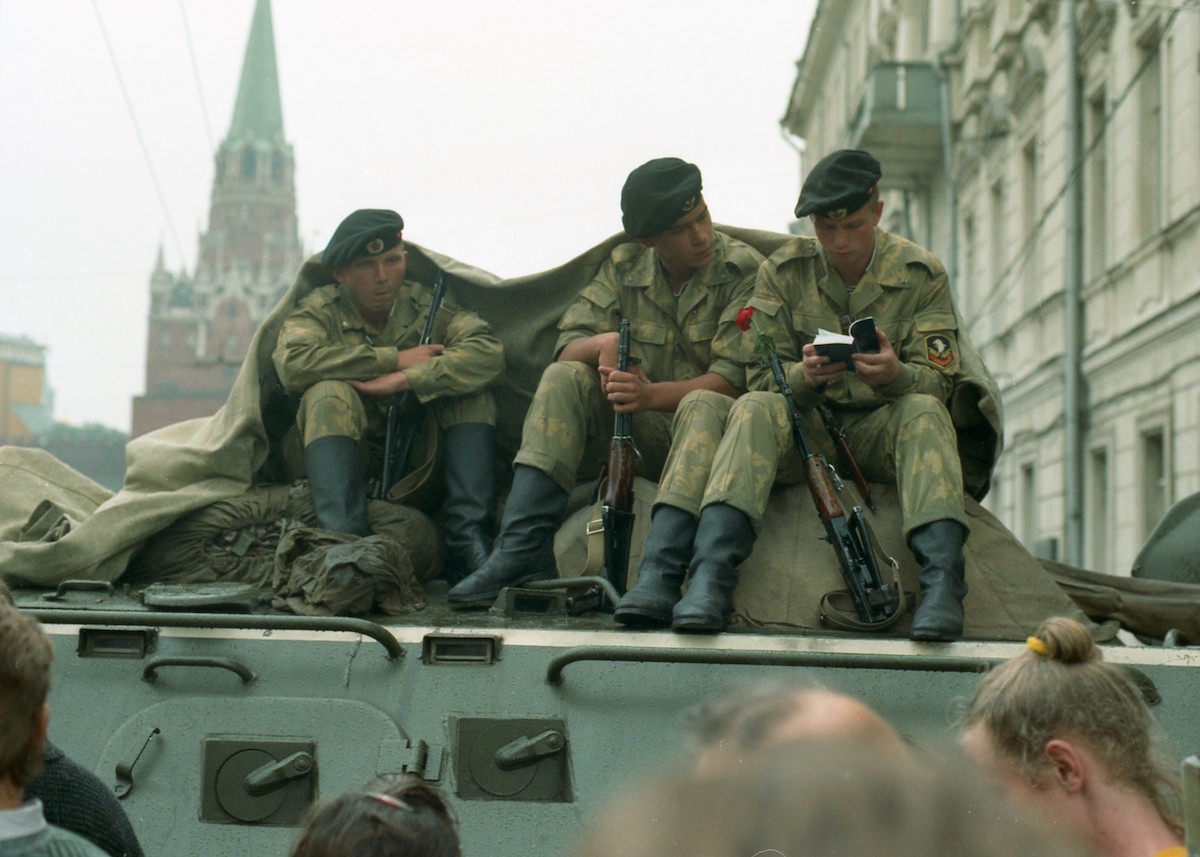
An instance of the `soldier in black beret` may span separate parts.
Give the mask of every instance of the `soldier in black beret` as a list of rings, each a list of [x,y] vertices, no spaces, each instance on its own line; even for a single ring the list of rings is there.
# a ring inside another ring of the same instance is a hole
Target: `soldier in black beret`
[[[598,462],[606,459],[617,412],[631,414],[640,476],[657,480],[672,441],[672,415],[688,397],[707,394],[724,400],[744,390],[745,366],[739,361],[739,332],[730,322],[749,296],[761,255],[751,246],[713,229],[698,167],[677,157],[653,159],[631,171],[620,193],[622,224],[630,241],[618,244],[560,321],[556,360],[544,371],[525,421],[511,488],[495,548],[484,565],[450,591],[450,603],[459,607],[491,605],[502,587],[557,576],[552,540],[563,519],[569,494],[578,479],[595,478]],[[630,320],[630,354],[641,362],[627,371],[616,371],[618,332],[622,319]]]
[[[370,477],[371,449],[380,449],[386,441],[388,407],[400,400],[424,405],[403,418],[422,421],[409,461],[395,463],[404,477],[395,485],[383,486],[388,499],[439,514],[447,545],[447,575],[457,579],[475,568],[490,552],[495,499],[494,472],[496,405],[490,387],[504,371],[503,347],[481,317],[446,298],[435,316],[431,342],[420,341],[434,302],[431,286],[408,278],[402,216],[389,209],[361,209],[347,216],[336,229],[321,256],[334,281],[310,292],[284,320],[272,358],[284,390],[301,398],[297,424],[303,438],[305,467],[320,527],[356,535],[370,535],[364,477]],[[445,481],[442,508],[428,508],[443,491],[416,492],[427,473]]]
[[[852,212],[857,212],[878,196],[878,183],[883,173],[879,162],[869,153],[859,150],[843,150],[834,153],[819,161],[805,180],[795,211],[796,218],[814,215],[825,216],[835,220],[843,219]]]
[[[398,246],[402,242],[403,219],[397,212],[384,209],[360,209],[345,218],[335,230],[322,254],[322,263],[331,270],[342,268],[358,257],[377,256]]]
[[[753,298],[753,322],[774,344],[814,450],[835,461],[837,454],[821,421],[813,416],[822,401],[841,421],[850,447],[867,479],[897,485],[907,543],[920,564],[921,602],[912,618],[910,634],[915,640],[958,640],[964,629],[965,562],[963,544],[969,529],[964,507],[964,487],[980,498],[985,494],[1001,436],[998,389],[972,347],[965,347],[944,266],[932,253],[879,227],[884,205],[879,192],[880,162],[863,150],[841,150],[822,158],[807,176],[794,213],[811,218],[816,238],[798,238],[781,247],[760,267]],[[682,409],[676,419],[676,443],[693,454],[672,460],[660,481],[658,500],[702,509],[694,542],[666,542],[661,555],[688,562],[688,591],[680,598],[678,571],[631,590],[616,611],[616,619],[633,625],[651,618],[669,620],[675,630],[712,632],[724,629],[729,620],[738,566],[751,552],[774,482],[802,481],[804,470],[796,448],[779,427],[789,425],[789,413],[769,368],[755,362],[748,370],[749,392],[732,404],[724,423],[686,422]],[[878,341],[864,342],[848,363],[830,361],[812,343],[819,329],[847,333],[851,319],[873,318]],[[971,387],[957,411],[971,436],[970,453],[959,461],[957,428],[946,404],[958,386]],[[652,555],[653,527],[641,568],[665,564]]]

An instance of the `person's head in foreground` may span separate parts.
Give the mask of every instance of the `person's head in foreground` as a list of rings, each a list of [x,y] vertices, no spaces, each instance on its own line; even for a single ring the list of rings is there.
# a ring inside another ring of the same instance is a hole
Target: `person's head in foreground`
[[[993,669],[983,677],[967,710],[962,743],[968,754],[994,775],[1004,787],[1057,826],[1089,836],[1099,853],[1111,857],[1148,857],[1182,844],[1182,828],[1177,815],[1179,789],[1174,769],[1158,748],[1162,733],[1138,689],[1117,667],[1105,662],[1086,628],[1072,619],[1057,617],[1044,621],[1023,652]]]
[[[309,810],[298,840],[291,853],[291,857],[460,857],[461,852],[456,821],[440,789],[416,776],[405,774],[379,778],[361,787],[323,799]]]
[[[886,753],[905,753],[907,745],[904,740],[878,713],[853,696],[817,686],[806,686],[784,681],[767,681],[734,687],[685,711],[698,773],[715,773],[764,747],[806,740],[840,739],[861,744]]]
[[[910,754],[892,754],[840,740],[776,745],[742,761],[720,777],[699,776],[685,770],[644,781],[625,791],[595,817],[572,853],[576,857],[662,857],[676,854],[691,857],[790,857],[887,854],[891,857],[1082,857],[1089,852],[1053,833],[1036,815],[1018,810],[971,765],[950,766],[929,758],[918,761]]]

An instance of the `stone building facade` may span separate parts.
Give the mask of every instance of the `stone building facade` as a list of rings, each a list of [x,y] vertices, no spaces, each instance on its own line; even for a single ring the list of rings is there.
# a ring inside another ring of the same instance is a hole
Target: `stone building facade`
[[[271,13],[269,0],[257,0],[230,129],[217,150],[207,232],[201,233],[195,274],[172,274],[164,268],[161,250],[150,283],[151,296],[147,346],[145,393],[133,401],[132,436],[184,419],[211,415],[224,404],[257,327],[290,286],[304,258],[297,225],[293,151],[284,134]]]
[[[867,148],[884,163],[885,226],[928,246],[946,261],[968,329],[1003,388],[1007,443],[987,505],[1037,554],[1100,571],[1127,575],[1141,545],[1171,503],[1200,490],[1200,126],[1200,5],[1193,0],[1143,4],[1113,0],[821,0],[782,124],[804,142],[802,170],[837,147]]]

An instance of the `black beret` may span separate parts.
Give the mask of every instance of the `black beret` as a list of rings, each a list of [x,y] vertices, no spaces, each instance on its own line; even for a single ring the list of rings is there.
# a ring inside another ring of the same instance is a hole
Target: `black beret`
[[[375,209],[360,209],[347,216],[336,229],[322,254],[322,263],[330,269],[341,267],[362,256],[378,255],[391,249],[400,243],[404,225],[402,217],[394,211]]]
[[[622,222],[626,234],[634,238],[648,238],[663,232],[682,216],[693,210],[700,200],[701,176],[699,168],[678,158],[658,158],[643,164],[630,173],[623,187],[621,195]]]
[[[868,201],[882,175],[880,163],[871,155],[863,150],[839,150],[821,159],[810,172],[803,185],[795,211],[795,216],[799,218],[812,214],[827,215],[837,218],[843,217],[862,208]]]

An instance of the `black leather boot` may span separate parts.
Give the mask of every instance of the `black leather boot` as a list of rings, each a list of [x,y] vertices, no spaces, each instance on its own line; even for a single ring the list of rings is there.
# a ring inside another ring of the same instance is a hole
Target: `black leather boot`
[[[482,566],[449,590],[448,599],[452,607],[490,606],[504,587],[518,585],[535,580],[551,579],[557,576],[553,545],[554,536],[562,521],[569,494],[550,477],[536,468],[516,464],[511,490],[506,502],[500,533],[490,554]]]
[[[361,536],[373,535],[368,519],[366,488],[360,473],[357,441],[346,436],[328,436],[317,439],[304,448],[305,467],[318,525],[321,529]]]
[[[445,538],[446,552],[444,577],[453,584],[484,565],[491,551],[495,500],[495,428],[487,424],[471,423],[451,426],[444,430],[445,451],[443,464],[446,495],[440,511],[440,521]]]
[[[687,589],[683,597],[674,607],[672,629],[678,632],[713,633],[726,630],[732,610],[732,594],[738,579],[738,567],[751,553],[756,536],[749,517],[742,511],[726,504],[715,503],[703,508],[698,524]]]
[[[621,599],[614,612],[614,619],[621,624],[638,627],[666,627],[672,623],[672,610],[681,597],[681,587],[686,574],[698,525],[697,518],[684,510],[666,504],[655,507],[636,583]]]
[[[961,524],[951,519],[943,519],[920,527],[911,534],[908,540],[909,547],[922,566],[918,577],[920,593],[919,602],[911,623],[910,638],[914,640],[947,642],[962,639],[964,619],[962,601],[967,592],[963,546],[965,539],[965,531]]]

